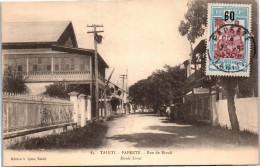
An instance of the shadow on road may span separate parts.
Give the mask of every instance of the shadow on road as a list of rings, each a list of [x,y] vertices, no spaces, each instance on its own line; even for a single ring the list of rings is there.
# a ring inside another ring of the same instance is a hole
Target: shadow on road
[[[136,112],[135,114],[147,116],[156,116],[155,112]]]
[[[153,113],[149,113],[141,114],[143,113],[139,113],[137,114],[141,117],[148,117],[153,116],[151,117],[155,117],[157,116]]]
[[[171,145],[172,145],[171,140],[168,140],[174,138],[175,135],[173,134],[166,134],[160,135],[162,134],[148,133],[133,133],[135,134],[127,135],[118,135],[111,137],[107,138],[110,139],[117,140],[121,142],[131,142],[135,143],[134,146],[135,147],[139,148],[150,147],[165,147]]]
[[[182,123],[175,123],[161,118],[162,126],[148,126],[147,129],[150,133],[136,133],[132,134],[116,135],[107,139],[116,140],[122,142],[129,142],[134,143],[134,147],[140,148],[151,147],[163,147],[186,148],[226,148],[224,149],[235,147],[258,147],[258,136],[254,134],[248,133],[242,133],[238,135],[230,130],[228,130],[218,127],[213,127],[209,125],[194,125]]]

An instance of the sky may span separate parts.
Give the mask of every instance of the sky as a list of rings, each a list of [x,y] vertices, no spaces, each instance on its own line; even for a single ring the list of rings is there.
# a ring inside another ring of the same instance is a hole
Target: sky
[[[190,45],[186,37],[181,36],[178,31],[178,27],[187,10],[187,0],[178,1],[176,0],[105,0],[101,1],[48,2],[7,2],[2,4],[2,18],[3,22],[23,22],[46,21],[71,21],[73,25],[79,47],[89,49],[94,49],[93,35],[86,32],[93,30],[86,25],[100,24],[105,27],[97,29],[105,32],[101,34],[103,37],[103,43],[98,45],[98,52],[110,67],[106,71],[106,77],[108,77],[113,69],[115,69],[111,79],[113,83],[121,85],[122,81],[119,77],[120,74],[125,74],[128,70],[128,86],[133,84],[142,79],[146,79],[150,75],[157,69],[162,69],[165,64],[172,66],[181,64],[189,57],[190,49]]]

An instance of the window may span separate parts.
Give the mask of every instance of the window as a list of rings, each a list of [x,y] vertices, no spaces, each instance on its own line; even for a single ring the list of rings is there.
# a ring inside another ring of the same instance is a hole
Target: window
[[[55,65],[55,71],[59,71],[59,65]]]
[[[61,58],[60,65],[61,63],[61,69],[62,71],[66,70],[65,62],[65,58]]]
[[[37,65],[33,65],[33,71],[37,71]]]
[[[71,65],[71,70],[75,70],[74,64]]]
[[[85,65],[83,64],[81,64],[81,70],[85,70]]]
[[[75,64],[74,66],[75,62],[74,58],[71,58],[71,70],[75,70]]]
[[[37,67],[37,71],[39,71],[43,70],[42,66],[43,67],[42,65],[38,65]]]
[[[61,58],[61,64],[65,64],[65,58]]]
[[[22,71],[22,65],[18,65],[18,71]]]
[[[47,71],[51,71],[51,65],[47,65]]]
[[[64,71],[65,69],[65,65],[63,64],[61,64],[61,70]]]
[[[69,70],[69,66],[70,67],[67,63],[66,68],[66,70]]]
[[[42,64],[42,58],[38,58],[38,64]]]

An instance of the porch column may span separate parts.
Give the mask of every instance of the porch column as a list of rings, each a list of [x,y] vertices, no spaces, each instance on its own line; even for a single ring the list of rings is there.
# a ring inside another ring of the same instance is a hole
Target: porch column
[[[70,94],[69,92],[70,98],[70,100],[73,104],[73,122],[78,123],[78,108],[77,97],[78,93],[76,92],[71,92]]]
[[[202,97],[201,100],[201,116],[203,120],[205,117],[205,109],[206,111],[205,104],[205,99],[206,101],[205,97]]]
[[[80,105],[81,119],[81,125],[80,126],[82,127],[86,125],[86,113],[85,115],[86,109],[86,98],[85,100],[86,96],[87,95],[81,94],[80,94],[78,98],[79,98],[80,102],[79,107]]]
[[[92,114],[91,110],[92,112],[91,107],[91,96],[87,96],[86,98],[87,102],[87,119],[89,122],[92,118]]]
[[[53,75],[54,67],[54,58],[52,54],[52,62],[51,60],[52,63],[51,68],[52,66],[51,71]]]
[[[212,112],[211,110],[212,118],[212,126],[216,126],[219,125],[218,119],[217,106],[216,108],[217,105],[216,94],[213,94],[211,98],[211,108]]]
[[[100,109],[100,115],[103,119],[104,115],[104,114],[103,110],[104,112],[103,107],[103,100],[102,102],[103,98],[102,95],[103,97],[103,92],[101,88],[99,92],[100,92],[100,99],[99,97],[100,103],[100,107],[99,105]]]
[[[26,64],[26,71],[28,77],[29,71],[29,60],[28,55],[26,61],[27,61]]]
[[[108,107],[107,104],[108,106],[107,100],[106,89],[103,91],[105,91],[104,94],[104,105],[105,117],[106,119],[109,115],[108,111]]]
[[[195,117],[197,117],[198,113],[198,101],[199,101],[198,97],[195,96]]]

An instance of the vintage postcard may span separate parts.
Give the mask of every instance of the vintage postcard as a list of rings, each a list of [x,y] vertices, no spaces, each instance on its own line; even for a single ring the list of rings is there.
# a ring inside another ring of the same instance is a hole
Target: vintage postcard
[[[258,90],[258,0],[233,0],[229,1],[208,0],[184,0],[180,1],[166,0],[102,0],[96,1],[1,2],[2,109],[3,166],[76,166],[175,165],[255,165],[259,163]]]

